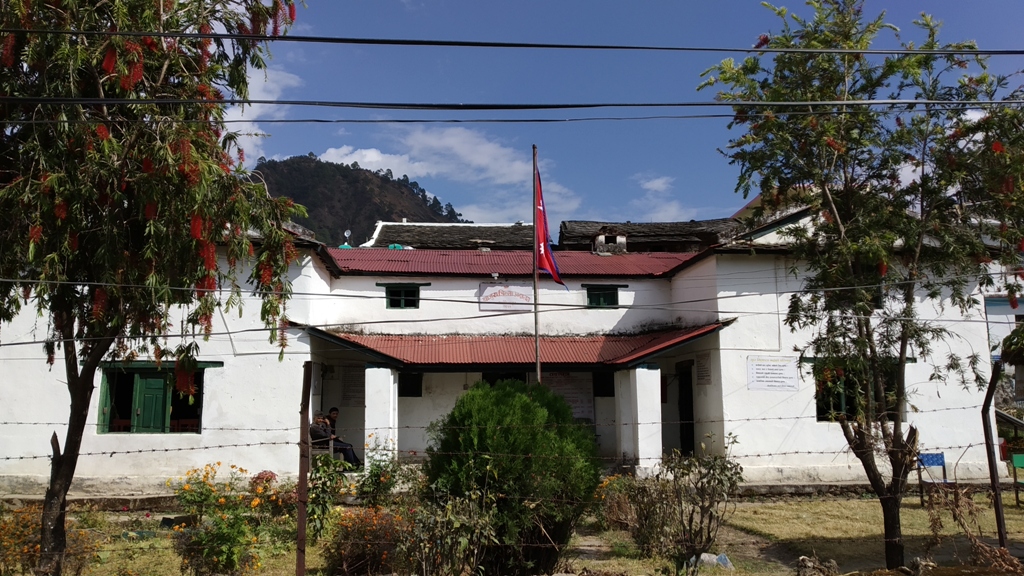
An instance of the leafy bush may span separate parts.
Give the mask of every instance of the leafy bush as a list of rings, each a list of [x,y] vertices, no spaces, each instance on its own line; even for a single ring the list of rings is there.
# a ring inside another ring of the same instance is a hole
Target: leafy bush
[[[712,549],[721,526],[734,509],[734,503],[730,498],[742,480],[742,467],[727,456],[708,454],[703,448],[700,455],[684,456],[677,451],[663,459],[662,469],[653,477],[634,480],[626,491],[632,508],[630,533],[640,552],[645,556],[662,555],[672,560],[677,574],[684,571],[695,575],[700,564],[689,561]]]
[[[368,458],[362,477],[358,483],[357,494],[362,498],[364,503],[371,506],[379,506],[385,504],[391,495],[398,483],[401,471],[400,466],[396,458]]]
[[[450,497],[438,499],[441,503],[427,500],[421,508],[408,508],[408,536],[399,543],[403,563],[408,573],[414,574],[444,576],[457,576],[481,573],[483,554],[487,547],[497,543],[494,528],[494,498],[475,493],[471,498]]]
[[[42,509],[39,505],[33,504],[8,511],[0,503],[0,576],[12,576],[18,574],[32,574],[39,558],[40,550],[41,518]],[[63,573],[77,576],[87,571],[99,548],[100,537],[90,529],[67,529],[67,543],[64,554]]]
[[[398,554],[398,542],[406,540],[409,529],[408,525],[402,517],[379,507],[345,509],[340,513],[333,524],[330,537],[323,540],[321,548],[327,574],[358,575],[385,574],[396,572],[401,563]]]
[[[308,535],[312,541],[318,540],[327,530],[329,517],[340,496],[349,492],[350,488],[355,488],[349,486],[344,472],[349,466],[343,461],[334,459],[330,454],[319,454],[313,458],[312,466],[309,477],[309,490],[308,494],[307,521]]]
[[[278,486],[274,472],[264,471],[249,478],[247,471],[231,464],[228,479],[217,479],[222,464],[218,462],[199,469],[191,469],[180,479],[168,481],[184,511],[195,520],[194,525],[183,524],[174,526],[174,548],[181,558],[181,573],[202,576],[217,574],[246,574],[261,568],[260,548],[273,551],[275,543],[271,539],[287,539],[289,534],[294,534],[293,523],[287,515],[292,497]]]
[[[450,414],[430,426],[431,443],[424,469],[430,490],[425,496],[442,505],[447,497],[472,498],[474,494],[494,498],[494,542],[484,545],[480,565],[486,573],[512,574],[549,573],[554,569],[577,521],[592,502],[599,477],[595,440],[589,427],[575,425],[570,407],[563,399],[540,385],[529,386],[519,381],[502,381],[493,386],[480,382],[458,400]]]
[[[628,492],[632,481],[632,477],[617,474],[603,478],[595,493],[595,501],[596,505],[595,516],[599,527],[603,530],[627,530],[632,522],[632,508],[629,501]]]

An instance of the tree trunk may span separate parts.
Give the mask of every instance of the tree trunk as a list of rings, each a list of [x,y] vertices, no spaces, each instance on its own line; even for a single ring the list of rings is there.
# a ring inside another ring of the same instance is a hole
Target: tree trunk
[[[884,545],[886,564],[886,568],[892,570],[904,566],[905,560],[905,547],[902,535],[901,520],[901,497],[893,495],[887,495],[879,498],[883,513],[884,535],[885,540]]]
[[[66,544],[66,497],[74,476],[92,394],[95,367],[85,367],[79,374],[77,364],[73,368],[66,363],[68,374],[68,385],[71,401],[68,429],[62,454],[56,432],[51,437],[52,458],[50,479],[44,499],[41,522],[40,556],[35,571],[38,576],[61,576]]]

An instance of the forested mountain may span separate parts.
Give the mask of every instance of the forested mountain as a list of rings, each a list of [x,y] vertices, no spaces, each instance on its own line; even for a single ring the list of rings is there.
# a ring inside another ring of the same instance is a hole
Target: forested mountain
[[[351,230],[350,245],[358,245],[369,239],[377,221],[401,222],[404,217],[410,222],[466,222],[450,203],[442,205],[438,199],[404,175],[396,179],[389,170],[373,172],[359,167],[357,163],[350,165],[322,161],[311,153],[306,156],[297,156],[282,160],[268,160],[260,158],[254,170],[256,178],[263,177],[272,196],[286,196],[306,207],[309,216],[296,222],[316,233],[316,239],[331,245],[338,245],[346,241],[343,234],[346,229]]]

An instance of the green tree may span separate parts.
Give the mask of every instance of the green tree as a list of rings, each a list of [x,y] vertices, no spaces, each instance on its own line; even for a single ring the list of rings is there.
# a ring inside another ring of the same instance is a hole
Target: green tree
[[[1024,236],[1024,195],[1021,184],[1024,137],[1020,107],[983,103],[1005,95],[1006,79],[987,73],[984,60],[973,56],[974,43],[940,44],[937,22],[925,15],[915,23],[927,39],[918,46],[903,44],[909,53],[884,56],[863,54],[881,32],[897,30],[879,17],[866,20],[860,0],[812,0],[813,17],[806,19],[766,4],[782,21],[779,33],[761,35],[756,48],[809,50],[752,55],[739,62],[728,59],[707,71],[702,87],[723,86],[717,97],[736,104],[731,126],[745,131],[723,153],[741,169],[736,191],[761,194],[754,218],[761,221],[809,206],[809,227],[790,227],[785,233],[798,266],[792,271],[805,277],[805,290],[791,297],[786,323],[794,330],[807,330],[811,336],[802,353],[815,359],[823,384],[844,388],[850,406],[835,416],[853,453],[858,457],[883,510],[886,565],[892,569],[905,563],[899,511],[910,471],[916,463],[918,430],[904,421],[907,408],[906,366],[911,353],[934,366],[933,381],[960,381],[964,386],[984,385],[986,351],[956,356],[944,343],[959,337],[950,325],[921,318],[922,307],[944,306],[965,313],[980,306],[975,287],[1006,291],[1014,305],[1021,286],[995,271],[997,263],[1017,269]],[[907,101],[868,106],[856,103],[882,99]]]
[[[300,208],[241,178],[243,157],[234,133],[225,132],[223,95],[247,98],[247,68],[264,69],[267,37],[281,33],[294,18],[294,0],[4,0],[0,5],[0,68],[0,106],[4,123],[0,140],[0,321],[9,322],[25,304],[35,309],[46,326],[45,348],[51,364],[60,360],[65,370],[71,409],[63,449],[54,433],[51,472],[43,509],[39,574],[61,574],[67,492],[74,476],[96,372],[101,360],[131,359],[139,355],[176,360],[177,388],[183,394],[192,393],[192,372],[199,333],[209,334],[212,315],[224,292],[227,306],[240,305],[241,289],[237,276],[243,274],[262,302],[261,316],[269,329],[278,326],[289,291],[285,275],[296,250],[281,225]],[[210,33],[216,29],[249,37],[239,40],[167,36],[163,33]],[[187,320],[172,328],[169,313],[178,306],[187,309]],[[167,344],[173,329],[180,334],[179,344]]]

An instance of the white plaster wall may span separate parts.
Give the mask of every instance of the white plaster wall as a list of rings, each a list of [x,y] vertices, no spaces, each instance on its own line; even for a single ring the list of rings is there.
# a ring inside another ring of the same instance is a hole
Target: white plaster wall
[[[332,295],[319,310],[322,314],[319,323],[371,333],[412,334],[503,334],[534,333],[534,319],[531,311],[512,313],[480,310],[478,302],[479,284],[491,279],[478,278],[346,276],[332,281]],[[670,296],[671,283],[664,279],[619,279],[599,278],[567,281],[568,290],[548,280],[542,282],[538,297],[541,303],[540,332],[544,334],[588,334],[598,332],[623,332],[654,325],[665,325],[669,320],[660,308]],[[418,309],[387,309],[384,288],[376,283],[431,283],[420,288],[421,301]],[[606,309],[587,309],[586,289],[580,284],[628,284],[627,288],[619,288],[619,301],[622,308]]]
[[[677,321],[684,325],[698,325],[711,323],[719,320],[719,313],[717,267],[717,258],[713,257],[706,257],[675,275],[671,281],[671,306]]]
[[[748,390],[746,368],[749,355],[798,356],[793,347],[804,345],[808,332],[793,333],[782,323],[790,292],[800,289],[800,281],[788,274],[788,262],[773,256],[718,256],[722,316],[737,316],[736,322],[719,333],[721,348],[715,378],[721,383],[725,432],[735,434],[740,443],[732,449],[743,465],[746,480],[758,482],[863,481],[863,471],[858,460],[849,453],[838,423],[816,422],[814,388],[808,365],[803,367],[799,391],[790,392]],[[947,352],[964,357],[980,353],[982,371],[988,375],[986,326],[983,309],[964,319],[956,309],[920,302],[920,313],[955,331],[956,336],[936,348],[937,354],[929,358],[917,354],[917,363],[907,365],[908,400],[913,407],[906,420],[919,428],[921,451],[944,451],[949,462],[961,461],[957,473],[960,478],[981,478],[987,474],[980,417],[983,391],[954,381],[929,382],[934,363],[945,364]],[[765,271],[773,262],[774,274]]]
[[[398,437],[398,449],[403,457],[417,457],[423,454],[429,442],[427,427],[451,411],[457,400],[478,379],[471,379],[470,373],[423,373],[422,397],[398,397],[398,415],[400,426]]]
[[[298,465],[299,406],[304,362],[309,359],[310,340],[298,329],[288,329],[288,346],[280,360],[278,346],[269,343],[259,313],[260,301],[246,297],[241,318],[236,311],[214,315],[211,339],[200,342],[199,361],[223,361],[223,367],[205,369],[201,434],[154,434],[98,433],[101,374],[97,374],[81,451],[105,454],[80,456],[71,494],[100,494],[105,495],[166,493],[165,480],[182,475],[187,469],[215,461],[241,466],[253,472],[268,469],[285,476],[295,476]],[[0,494],[42,494],[49,476],[49,437],[55,431],[63,446],[69,407],[69,399],[60,358],[52,369],[46,365],[40,341],[46,336],[45,320],[37,318],[33,310],[25,309],[11,322],[0,327],[0,366],[3,370],[0,393],[0,459],[0,467]],[[172,316],[173,325],[180,326],[183,312]],[[217,446],[262,443],[271,444],[221,448]],[[298,265],[293,272],[293,279],[298,275]],[[169,346],[178,342],[168,338]]]

